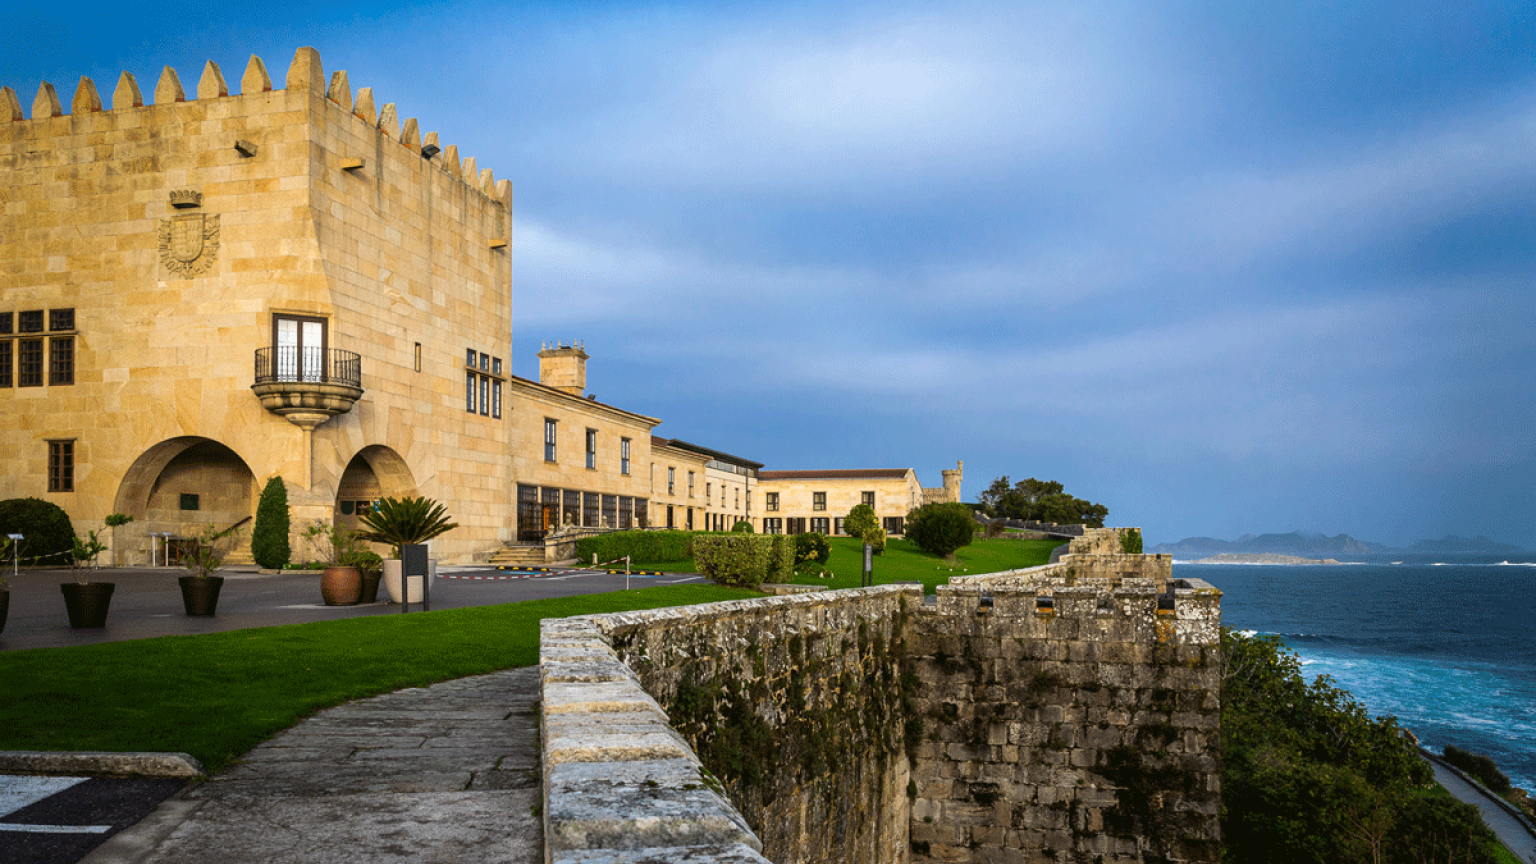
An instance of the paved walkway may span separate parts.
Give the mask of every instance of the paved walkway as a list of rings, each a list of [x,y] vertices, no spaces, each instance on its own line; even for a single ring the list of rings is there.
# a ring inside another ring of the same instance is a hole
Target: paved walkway
[[[539,801],[538,668],[530,667],[397,692],[328,709],[269,740],[216,777],[162,803],[148,818],[115,836],[82,860],[86,864],[244,864],[478,861],[496,864],[534,864],[543,860],[541,822],[534,814]]]
[[[1435,779],[1457,799],[1476,806],[1488,826],[1499,838],[1502,843],[1523,862],[1536,864],[1536,839],[1520,820],[1514,817],[1479,788],[1446,767],[1436,758],[1428,758],[1429,762],[1434,771]]]

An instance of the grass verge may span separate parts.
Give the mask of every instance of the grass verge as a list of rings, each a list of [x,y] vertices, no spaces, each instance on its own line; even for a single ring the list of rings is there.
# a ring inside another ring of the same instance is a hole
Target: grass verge
[[[754,592],[711,585],[672,586],[490,606],[60,648],[0,652],[0,675],[7,698],[0,700],[0,750],[174,751],[191,753],[213,772],[277,732],[322,708],[380,693],[537,663],[540,619],[702,603],[759,596]]]

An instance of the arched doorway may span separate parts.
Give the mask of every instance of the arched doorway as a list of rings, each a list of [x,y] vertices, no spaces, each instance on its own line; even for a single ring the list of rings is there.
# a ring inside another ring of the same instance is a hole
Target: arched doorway
[[[413,475],[404,460],[392,449],[379,445],[372,445],[358,452],[348,464],[337,487],[336,513],[335,524],[338,529],[360,530],[362,525],[358,517],[382,497],[410,497],[418,494]]]
[[[174,563],[176,550],[211,529],[221,531],[241,525],[240,539],[230,553],[227,563],[249,563],[249,521],[253,515],[256,496],[255,478],[244,459],[227,446],[208,438],[185,436],[167,440],[145,451],[126,472],[115,500],[114,511],[132,516],[133,522],[115,529],[113,558],[119,564],[140,565],[166,561],[165,550],[170,549],[169,560]]]

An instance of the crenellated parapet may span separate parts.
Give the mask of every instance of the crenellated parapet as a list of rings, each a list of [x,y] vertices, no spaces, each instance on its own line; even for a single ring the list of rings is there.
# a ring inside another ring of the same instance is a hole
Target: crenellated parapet
[[[67,111],[53,83],[42,81],[33,99],[29,117],[15,89],[0,85],[0,122],[36,122],[108,112],[123,112],[187,102],[249,97],[274,92],[273,83],[261,58],[252,54],[240,79],[240,93],[232,94],[219,66],[211,60],[206,61],[190,98],[175,68],[164,66],[147,103],[135,77],[125,70],[119,78],[109,108],[105,106],[94,81],[83,75],[74,90]],[[397,105],[388,102],[377,108],[371,86],[353,90],[345,70],[338,70],[326,79],[318,52],[310,47],[298,48],[286,74],[285,89],[317,94],[376,129],[381,136],[419,154],[420,158],[510,209],[511,181],[496,180],[490,168],[479,169],[473,156],[460,159],[457,146],[440,146],[436,132],[421,133],[417,118],[400,119]]]

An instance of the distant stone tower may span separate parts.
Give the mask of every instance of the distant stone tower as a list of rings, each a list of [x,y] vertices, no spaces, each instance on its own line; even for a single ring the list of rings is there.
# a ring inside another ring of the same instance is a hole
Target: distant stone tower
[[[922,504],[943,503],[961,503],[961,487],[963,471],[963,462],[957,461],[957,469],[942,470],[942,485],[938,487],[923,487],[922,492]]]
[[[961,502],[961,487],[963,475],[963,461],[957,461],[957,469],[941,471],[946,500],[950,502]]]
[[[578,396],[585,396],[585,363],[589,356],[584,350],[584,344],[573,342],[569,347],[558,341],[554,347],[548,347],[547,342],[537,355],[540,361],[539,383]]]

